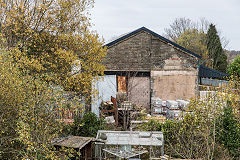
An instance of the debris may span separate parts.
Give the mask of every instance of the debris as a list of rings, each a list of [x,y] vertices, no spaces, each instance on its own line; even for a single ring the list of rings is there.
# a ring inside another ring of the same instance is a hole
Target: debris
[[[111,96],[111,101],[108,101],[102,102],[100,108],[101,112],[100,116],[104,118],[105,117],[114,116],[115,118],[115,127],[119,126],[118,125],[118,110],[117,105],[116,98],[115,98]],[[110,121],[112,121],[111,119]]]
[[[105,120],[107,124],[110,124],[115,123],[115,120],[113,116],[107,116],[109,117],[105,117]]]
[[[180,119],[180,118],[182,111],[180,109],[179,105],[177,101],[169,100],[166,101],[167,111],[167,119]]]
[[[189,103],[191,103],[189,101],[181,100],[177,100],[179,107],[181,110],[186,111],[187,108]]]
[[[110,101],[104,101],[101,103],[100,110],[110,110],[114,109],[114,106],[112,102]]]

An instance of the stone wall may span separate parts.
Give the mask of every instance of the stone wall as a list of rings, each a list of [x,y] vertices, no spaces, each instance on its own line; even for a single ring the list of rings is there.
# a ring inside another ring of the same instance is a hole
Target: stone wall
[[[179,50],[168,44],[164,42],[157,37],[152,36],[150,33],[142,31],[142,32],[136,34],[109,47],[107,56],[105,57],[104,64],[108,71],[145,71],[158,70],[162,70],[165,64],[165,60],[170,58],[174,55],[181,59],[183,64],[181,69],[186,70],[193,67],[196,63],[197,58],[192,55]]]
[[[163,100],[189,99],[194,97],[194,96],[198,95],[198,78],[197,80],[198,69],[194,67],[197,63],[197,58],[189,53],[187,53],[164,41],[158,37],[156,37],[149,33],[145,31],[141,31],[124,40],[121,41],[113,45],[108,48],[108,54],[105,59],[104,63],[108,71],[144,71],[151,72],[150,82],[151,82],[149,86],[145,85],[141,87],[149,87],[151,93],[148,94],[149,97],[158,97]],[[142,97],[138,91],[142,89],[138,87],[131,95],[136,102],[140,100],[136,97]]]
[[[129,38],[125,40],[124,40],[117,44],[112,46],[108,49],[108,53],[106,57],[105,56],[104,64],[106,67],[108,71],[124,70],[125,71],[150,71],[150,63],[151,65],[150,56],[150,46],[151,36],[149,33],[145,32],[141,32]]]
[[[150,77],[131,77],[128,82],[129,98],[130,101],[135,104],[139,106],[142,106],[148,109],[149,111],[150,107]]]

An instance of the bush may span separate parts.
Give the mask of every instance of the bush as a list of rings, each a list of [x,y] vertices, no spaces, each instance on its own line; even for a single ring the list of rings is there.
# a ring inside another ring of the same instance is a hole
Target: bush
[[[148,131],[162,131],[162,125],[164,124],[157,122],[159,121],[153,120],[151,120],[147,122],[137,126],[137,127],[139,130]]]
[[[224,157],[228,156],[228,154],[221,145],[219,145],[214,142],[213,131],[213,125],[211,121],[211,123],[207,123],[201,119],[198,119],[199,115],[189,113],[185,115],[183,120],[168,120],[164,123],[158,122],[153,120],[138,126],[138,129],[146,131],[162,131],[164,135],[164,143],[165,153],[171,157],[185,159],[199,159],[197,158],[206,159],[217,158],[217,156]],[[215,145],[215,147],[212,147],[213,142]],[[201,117],[205,114],[201,113]]]
[[[182,120],[174,121],[167,121],[163,124],[156,121],[150,121],[144,124],[142,124],[138,127],[140,130],[151,131],[162,131],[164,135],[164,141],[165,153],[170,156],[175,158],[190,159],[206,159],[210,160],[215,159],[240,159],[240,126],[239,109],[240,81],[230,79],[229,84],[222,89],[204,98],[192,100],[189,104],[187,110],[188,112],[185,113]]]
[[[239,159],[240,157],[240,128],[239,128],[237,119],[233,113],[233,111],[232,106],[230,101],[229,100],[226,107],[224,107],[224,109],[223,114],[220,115],[217,120],[216,130],[217,134],[216,138],[217,138],[218,143],[222,144],[229,152],[231,156],[235,159]]]
[[[150,128],[155,129],[158,131],[162,131],[164,135],[164,141],[165,153],[171,157],[187,159],[193,159],[206,156],[204,145],[206,145],[204,138],[201,134],[201,132],[198,127],[198,123],[193,115],[189,114],[187,114],[183,120],[175,121],[168,120],[164,123],[156,122],[148,122],[148,124],[144,124],[150,129]]]
[[[239,77],[240,77],[240,56],[238,56],[234,58],[233,62],[229,64],[227,70],[228,74],[233,75]]]
[[[66,125],[63,132],[64,132],[65,135],[84,136],[89,137],[96,137],[98,130],[104,129],[106,125],[105,121],[102,119],[97,117],[96,114],[95,114],[91,112],[86,112],[82,118],[78,117],[74,119],[74,123],[71,125]]]

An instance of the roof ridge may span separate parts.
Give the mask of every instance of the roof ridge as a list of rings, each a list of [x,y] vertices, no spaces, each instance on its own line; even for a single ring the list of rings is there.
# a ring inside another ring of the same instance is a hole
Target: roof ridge
[[[123,36],[116,39],[104,45],[105,46],[109,47],[110,46],[119,42],[137,33],[141,31],[145,31],[153,35],[170,44],[180,49],[185,52],[189,53],[194,56],[198,58],[202,58],[201,56],[185,48],[174,42],[173,42],[170,40],[160,35],[155,32],[154,32],[147,28],[143,26],[143,27],[137,29],[127,34],[123,35]]]

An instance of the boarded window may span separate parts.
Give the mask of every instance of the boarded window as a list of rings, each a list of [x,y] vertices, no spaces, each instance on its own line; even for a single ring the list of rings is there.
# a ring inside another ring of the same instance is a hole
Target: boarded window
[[[126,76],[118,76],[118,92],[127,92],[127,83]]]

